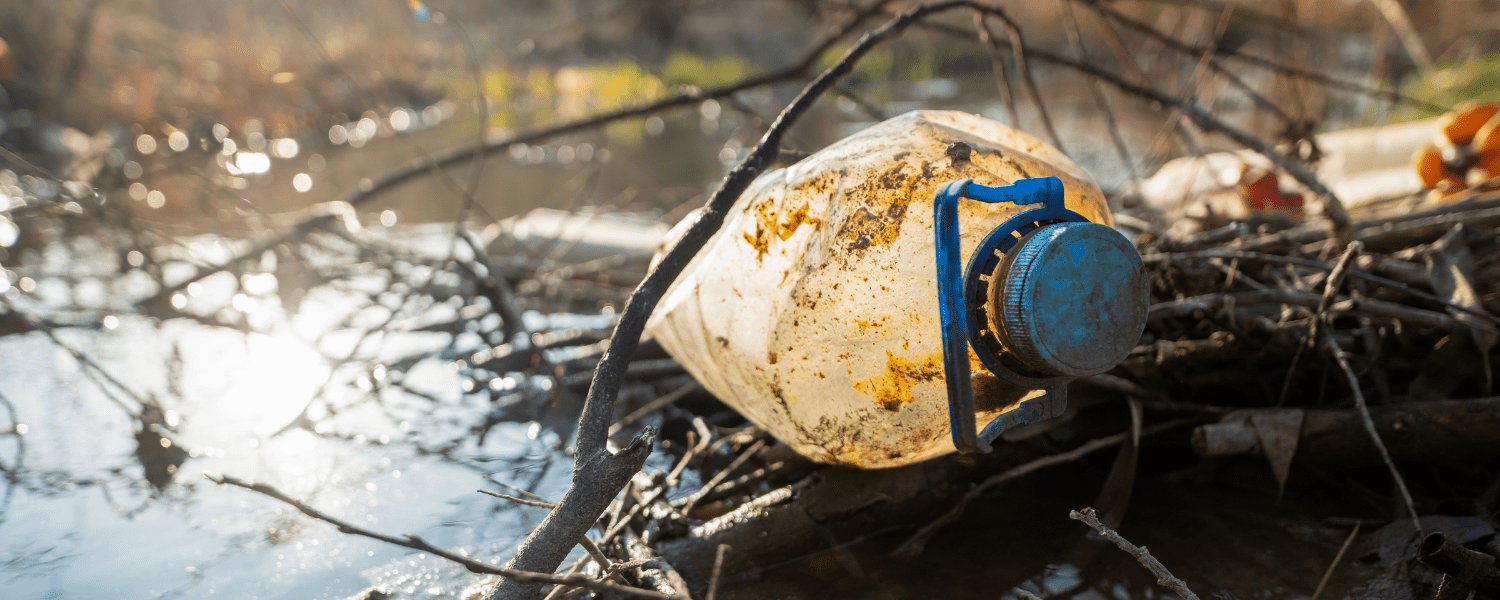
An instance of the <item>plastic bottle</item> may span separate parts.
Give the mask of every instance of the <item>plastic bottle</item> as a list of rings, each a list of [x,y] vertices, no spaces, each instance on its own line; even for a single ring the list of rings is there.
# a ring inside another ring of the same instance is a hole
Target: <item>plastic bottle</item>
[[[1143,331],[1148,304],[1145,276],[1133,245],[1114,229],[1105,199],[1096,184],[1064,155],[1034,138],[992,121],[957,111],[916,111],[868,128],[784,169],[763,173],[737,201],[719,232],[674,283],[648,324],[648,331],[710,391],[795,450],[819,462],[869,468],[895,467],[960,450],[981,451],[1004,430],[1062,412],[1067,380],[1108,370],[1127,355]],[[695,218],[692,214],[667,235],[671,245]]]

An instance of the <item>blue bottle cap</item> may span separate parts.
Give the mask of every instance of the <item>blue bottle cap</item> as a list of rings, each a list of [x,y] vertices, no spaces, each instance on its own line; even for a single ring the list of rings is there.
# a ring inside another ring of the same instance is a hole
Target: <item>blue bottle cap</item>
[[[1123,235],[1106,225],[1070,222],[1043,226],[1022,239],[1006,261],[1005,276],[992,279],[989,291],[989,324],[1000,336],[1004,345],[1019,360],[1042,376],[1081,377],[1105,372],[1126,358],[1141,336],[1149,309],[1148,283],[1138,252]]]

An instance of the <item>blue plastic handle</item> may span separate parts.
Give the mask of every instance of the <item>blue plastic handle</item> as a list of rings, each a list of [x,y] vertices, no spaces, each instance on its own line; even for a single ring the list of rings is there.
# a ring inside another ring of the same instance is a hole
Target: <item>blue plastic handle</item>
[[[983,433],[977,433],[972,380],[968,354],[969,343],[979,347],[978,334],[983,325],[979,322],[978,311],[970,310],[967,300],[979,290],[979,276],[989,261],[1010,250],[1023,235],[1045,223],[1055,221],[1088,222],[1086,218],[1064,207],[1064,186],[1059,178],[1049,176],[1019,180],[1010,185],[995,187],[973,183],[970,179],[950,181],[940,186],[934,200],[936,267],[945,378],[948,394],[951,436],[959,452],[990,452],[989,441],[1000,434],[1006,421],[1004,415],[987,425]],[[961,255],[958,215],[959,199],[965,197],[988,203],[1010,203],[1020,206],[1036,206],[1009,219],[988,234],[970,258],[967,273],[960,271]],[[1062,391],[1055,384],[1046,386],[1054,401],[1061,397]],[[998,360],[981,352],[981,358],[988,365]]]

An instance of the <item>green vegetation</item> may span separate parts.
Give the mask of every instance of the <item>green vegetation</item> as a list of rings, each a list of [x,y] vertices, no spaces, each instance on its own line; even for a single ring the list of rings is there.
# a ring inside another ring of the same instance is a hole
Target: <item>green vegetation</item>
[[[1416,98],[1429,102],[1445,109],[1465,100],[1473,99],[1500,102],[1500,53],[1492,53],[1441,66],[1427,76],[1418,79],[1405,87],[1404,92]],[[1436,117],[1443,112],[1419,107],[1409,107],[1398,113],[1401,120]]]

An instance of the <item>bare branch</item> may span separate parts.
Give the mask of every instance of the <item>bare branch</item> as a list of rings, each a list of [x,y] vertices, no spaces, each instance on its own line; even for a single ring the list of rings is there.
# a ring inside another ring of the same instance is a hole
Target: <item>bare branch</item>
[[[721,573],[724,557],[727,551],[732,548],[726,544],[721,544],[717,547],[715,560],[710,579],[706,600],[715,600],[720,582]]]
[[[1190,45],[1154,29],[1148,25],[1124,15],[1105,6],[1098,0],[1084,0],[1095,10],[1107,15],[1114,21],[1151,38],[1156,39],[1175,50],[1197,56],[1205,52],[1230,56],[1252,65],[1285,75],[1307,80],[1331,88],[1357,92],[1376,97],[1382,97],[1431,110],[1446,110],[1442,107],[1389,90],[1385,90],[1333,77],[1252,55],[1235,52],[1220,48]],[[1213,8],[1217,13],[1231,7],[1241,14],[1258,14],[1253,11],[1246,11],[1242,5],[1215,2]]]
[[[482,490],[475,490],[483,494],[509,501],[516,504],[527,506],[551,509],[556,507],[556,504],[551,502],[528,500],[513,496]]]
[[[993,76],[996,82],[1000,96],[1007,109],[1011,126],[1020,127],[1017,106],[1000,46],[996,43],[994,35],[985,19],[985,15],[981,12],[975,11],[974,16],[975,27],[978,31],[980,41],[988,48],[991,57]]]
[[[1421,522],[1415,510],[1414,502],[1402,476],[1392,460],[1372,418],[1357,377],[1348,362],[1346,352],[1330,337],[1325,337],[1325,345],[1343,372],[1350,387],[1358,410],[1365,428],[1391,474],[1394,482],[1401,494],[1415,530],[1419,538],[1422,531]]]
[[[1119,158],[1134,179],[1140,179],[1141,175],[1130,154],[1117,122],[1115,115],[1102,86],[1097,79],[1089,78],[1090,91],[1096,104],[1105,120],[1107,129]],[[1074,0],[1057,0],[1061,7],[1069,39],[1078,54],[1078,58],[1085,62],[1091,62],[1087,49],[1083,42],[1079,24],[1072,6]]]
[[[1258,304],[1283,304],[1315,308],[1323,301],[1321,294],[1309,292],[1270,290],[1266,291],[1236,292],[1198,296],[1152,305],[1148,319],[1152,320],[1189,315],[1198,310],[1206,310],[1232,303],[1236,306],[1246,306]],[[1371,315],[1397,319],[1414,325],[1446,330],[1454,328],[1455,320],[1448,314],[1394,303],[1362,298],[1355,300],[1339,296],[1335,309],[1361,312]],[[1349,306],[1340,306],[1349,301]]]
[[[1188,600],[1199,600],[1183,581],[1175,576],[1143,547],[1136,546],[1102,523],[1091,508],[1085,508],[1081,511],[1070,511],[1070,518],[1083,522],[1120,548],[1135,558],[1158,578],[1158,583]]]
[[[736,470],[757,453],[765,446],[765,439],[757,441],[739,456],[728,466],[717,473],[696,492],[691,496],[682,510],[683,515],[689,514],[698,503],[731,473]]]
[[[462,565],[472,572],[497,575],[510,579],[530,583],[548,583],[613,592],[633,597],[669,600],[678,597],[647,590],[614,584],[580,575],[561,576],[549,573],[531,572],[498,567],[468,558],[430,544],[418,537],[409,534],[401,538],[368,530],[331,516],[286,495],[274,487],[266,484],[246,482],[227,475],[215,477],[205,473],[207,479],[221,485],[233,485],[268,496],[290,505],[309,517],[334,525],[342,533],[357,535],[432,554]]]
[[[921,553],[928,539],[940,529],[960,517],[968,504],[992,488],[1044,468],[1078,460],[1091,453],[1126,442],[1134,437],[1132,430],[1092,440],[1070,451],[1044,457],[1031,461],[990,477],[967,492],[949,511],[925,526],[909,538],[890,554],[894,556],[914,556]],[[1140,437],[1149,436],[1192,423],[1190,419],[1176,419],[1142,429]]]
[[[1356,523],[1322,577],[1310,600],[1318,600],[1322,592],[1325,588],[1331,576],[1355,538],[1359,532],[1361,524]]]

